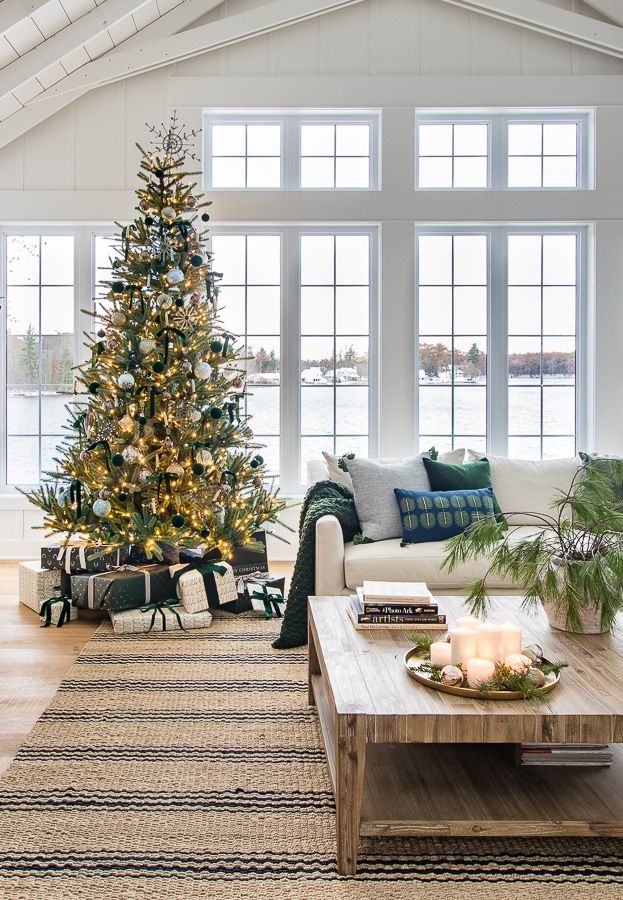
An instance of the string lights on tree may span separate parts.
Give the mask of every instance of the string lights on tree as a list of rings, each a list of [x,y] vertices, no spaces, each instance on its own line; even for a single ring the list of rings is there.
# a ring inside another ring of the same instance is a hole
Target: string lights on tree
[[[58,449],[57,470],[45,474],[52,479],[26,496],[45,512],[45,525],[51,532],[83,535],[90,541],[109,546],[141,544],[149,556],[161,557],[161,542],[196,546],[201,543],[227,557],[234,547],[250,543],[252,532],[265,523],[274,522],[284,505],[271,486],[263,459],[241,406],[245,390],[244,358],[233,335],[227,333],[218,317],[218,276],[212,269],[211,256],[204,245],[209,202],[202,200],[184,167],[197,133],[185,129],[173,116],[168,127],[149,127],[155,144],[151,151],[141,150],[137,219],[120,229],[106,301],[92,313],[96,321],[94,335],[87,337],[91,358],[77,369],[76,386],[87,402],[71,404],[68,436]]]

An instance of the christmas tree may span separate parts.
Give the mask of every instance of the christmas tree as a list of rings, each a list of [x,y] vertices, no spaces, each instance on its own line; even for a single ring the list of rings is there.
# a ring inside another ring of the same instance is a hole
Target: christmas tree
[[[142,545],[148,557],[162,558],[162,542],[219,551],[226,558],[234,547],[252,543],[251,533],[264,523],[275,521],[284,504],[272,489],[263,459],[240,405],[244,395],[244,360],[233,336],[225,331],[218,317],[216,276],[203,243],[209,218],[190,178],[184,167],[195,132],[186,132],[174,116],[168,128],[153,129],[155,150],[141,152],[138,218],[120,231],[106,301],[95,312],[95,335],[86,335],[91,359],[77,369],[76,388],[87,392],[89,401],[69,405],[68,435],[58,449],[57,470],[46,474],[50,480],[26,496],[45,512],[44,525],[53,532],[81,536],[105,546]]]

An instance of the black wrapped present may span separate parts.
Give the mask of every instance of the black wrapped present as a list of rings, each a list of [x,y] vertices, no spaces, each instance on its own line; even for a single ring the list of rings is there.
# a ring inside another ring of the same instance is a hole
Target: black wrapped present
[[[265,572],[257,571],[245,576],[241,576],[236,579],[237,589],[237,600],[232,603],[227,604],[220,607],[221,609],[238,614],[254,609],[254,605],[249,594],[248,583],[258,583],[279,591],[285,596],[285,577],[281,577],[269,572]]]
[[[247,584],[247,591],[252,604],[253,609],[263,612],[266,619],[270,619],[274,616],[278,618],[283,617],[279,606],[285,604],[285,599],[282,589],[259,582],[249,580]]]
[[[80,542],[66,545],[48,545],[41,548],[41,567],[50,570],[60,570],[68,574],[74,574],[80,572],[102,572],[109,571],[128,562],[129,556],[129,547],[109,548],[99,545]]]
[[[75,574],[71,576],[71,593],[73,605],[79,608],[92,608],[116,611],[137,608],[153,602],[171,598],[173,590],[169,568],[166,564],[139,566],[126,565],[112,572]]]
[[[261,530],[252,533],[252,543],[248,545],[235,548],[228,560],[232,567],[235,577],[247,576],[257,572],[264,573],[268,573],[268,566],[266,542],[266,532]]]

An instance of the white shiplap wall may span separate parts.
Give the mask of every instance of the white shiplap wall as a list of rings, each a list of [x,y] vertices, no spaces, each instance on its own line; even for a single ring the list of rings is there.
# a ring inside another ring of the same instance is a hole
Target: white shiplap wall
[[[0,151],[0,214],[4,221],[54,221],[107,222],[132,215],[138,153],[133,143],[145,140],[145,122],[164,121],[175,106],[189,124],[200,125],[201,109],[208,106],[311,107],[369,107],[383,110],[383,191],[364,195],[310,194],[302,197],[276,192],[215,194],[213,220],[237,222],[278,221],[367,221],[381,224],[381,357],[380,426],[382,455],[399,455],[413,450],[413,222],[523,220],[594,222],[595,352],[595,446],[606,452],[623,452],[623,419],[611,410],[611,386],[618,381],[623,338],[623,167],[619,164],[623,124],[623,61],[432,0],[370,0],[352,7],[91,92]],[[417,106],[593,106],[596,111],[596,190],[581,195],[570,192],[549,192],[534,203],[521,193],[413,194],[413,109]],[[0,499],[0,557],[29,556],[41,537],[31,529],[38,517],[16,498]],[[254,0],[230,0],[205,18],[205,22],[255,6]],[[556,5],[581,12],[587,9],[574,0],[557,0]],[[279,544],[272,552],[275,558],[293,555]]]

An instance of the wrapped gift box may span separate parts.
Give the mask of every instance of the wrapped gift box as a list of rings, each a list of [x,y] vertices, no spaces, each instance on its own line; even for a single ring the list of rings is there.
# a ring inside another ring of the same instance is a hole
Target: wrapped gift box
[[[170,567],[170,571],[175,583],[176,591],[184,606],[188,609],[181,582],[186,579],[189,586],[189,603],[195,607],[199,601],[196,586],[193,590],[195,599],[190,600],[190,588],[191,580],[186,578],[191,571],[200,574],[202,578],[208,606],[212,608],[223,608],[229,603],[237,600],[237,587],[232,568],[229,564],[221,560],[208,559],[204,557],[194,562]],[[198,586],[198,582],[195,577],[191,582]]]
[[[264,613],[267,620],[274,616],[278,618],[282,618],[282,613],[280,607],[286,603],[282,589],[273,585],[269,585],[264,582],[258,582],[249,580],[246,586],[247,592],[253,609]],[[285,581],[285,579],[280,579],[280,581]]]
[[[41,567],[38,560],[23,562],[19,564],[19,601],[34,611],[39,614],[43,603],[54,595],[56,589],[60,589],[60,593],[65,593],[64,586],[61,582],[62,573],[57,570],[51,570]],[[62,610],[62,604],[58,603],[51,606],[52,624],[58,624]],[[79,616],[76,608],[71,607],[69,619],[74,620]]]
[[[237,589],[237,599],[220,607],[222,610],[236,614],[250,611],[254,608],[250,598],[247,587],[250,582],[258,583],[273,587],[278,590],[283,594],[285,593],[285,577],[278,576],[269,572],[259,572],[254,572],[247,576],[241,576],[236,579]]]
[[[196,569],[183,565],[173,566],[169,569],[173,577],[177,571],[181,571],[181,573],[176,581],[176,593],[186,611],[191,612],[199,612],[209,609],[209,604],[204,581],[204,576]]]
[[[82,571],[95,572],[103,572],[111,570],[128,562],[129,556],[129,547],[122,547],[108,550],[102,554],[105,548],[101,545],[89,544],[84,542],[65,545],[48,545],[41,548],[41,567],[52,570],[62,570],[71,575]]]
[[[256,572],[268,573],[268,565],[266,543],[266,532],[260,530],[252,533],[252,538],[253,544],[235,548],[231,557],[227,560],[232,566],[235,577],[248,576]]]
[[[189,630],[209,627],[212,620],[212,615],[208,610],[192,613],[188,612],[181,606],[168,607],[163,605],[158,608],[158,604],[152,604],[151,607],[146,607],[118,612],[110,612],[114,633],[119,634],[156,632],[182,630]]]
[[[71,594],[74,605],[80,608],[101,608],[115,611],[132,609],[156,601],[164,600],[172,596],[172,588],[169,567],[165,563],[145,566],[125,566],[115,571],[102,573],[84,573],[71,576]]]

